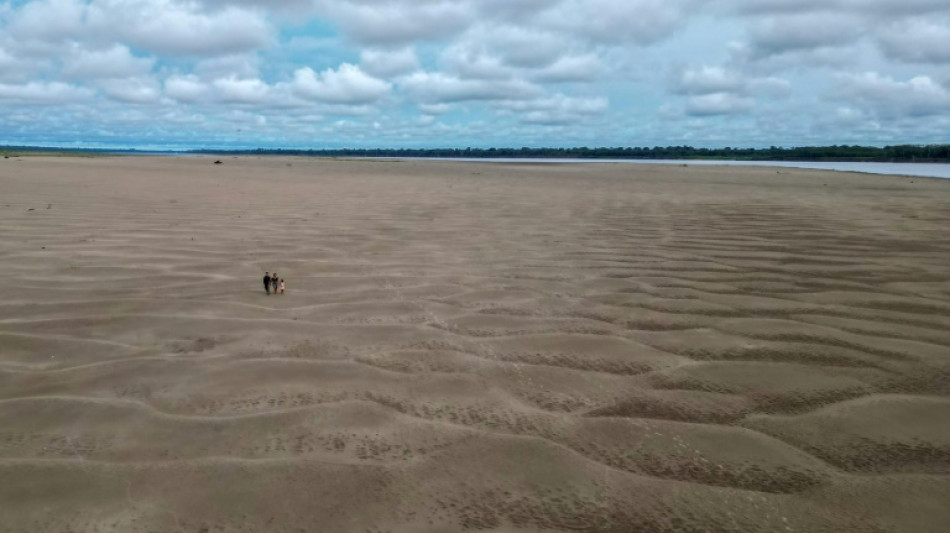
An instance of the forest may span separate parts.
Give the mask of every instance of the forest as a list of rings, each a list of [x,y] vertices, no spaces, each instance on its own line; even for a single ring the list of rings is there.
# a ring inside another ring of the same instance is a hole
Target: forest
[[[38,147],[34,146],[0,146],[0,155],[7,157],[17,154],[33,154],[86,155],[118,153],[139,154],[159,153],[163,154],[284,155],[326,157],[377,157],[448,158],[540,158],[682,160],[698,159],[715,160],[770,161],[843,161],[866,162],[950,162],[950,144],[932,144],[928,145],[899,145],[879,147],[851,145],[753,148],[697,148],[690,146],[537,148],[533,147],[509,148],[395,148],[290,149],[282,148],[226,149],[215,148],[172,151],[156,151],[128,149]]]
[[[188,153],[287,155],[335,157],[402,157],[425,158],[567,158],[590,159],[671,159],[680,160],[701,159],[781,161],[848,161],[871,162],[950,162],[950,144],[938,145],[901,145],[880,147],[840,145],[786,148],[773,146],[768,148],[696,148],[689,146],[645,147],[549,148],[368,148],[320,149],[268,149],[262,148],[251,150],[193,150]]]

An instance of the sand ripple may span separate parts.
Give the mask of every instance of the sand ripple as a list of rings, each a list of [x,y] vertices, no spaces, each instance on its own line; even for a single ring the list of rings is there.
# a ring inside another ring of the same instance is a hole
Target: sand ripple
[[[950,519],[950,235],[950,183],[934,180],[721,167],[568,166],[234,159],[217,166],[202,158],[25,159],[0,166],[0,266],[0,531],[355,531],[367,533],[425,531],[772,531],[938,532]],[[275,268],[289,281],[286,296],[264,296],[258,277]]]

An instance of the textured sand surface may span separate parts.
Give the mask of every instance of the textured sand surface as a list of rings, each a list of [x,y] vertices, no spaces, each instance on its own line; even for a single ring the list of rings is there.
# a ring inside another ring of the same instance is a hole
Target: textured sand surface
[[[461,530],[651,532],[944,532],[950,520],[950,181],[782,169],[346,161],[269,158],[164,158],[126,157],[0,159],[0,532],[448,532]],[[259,279],[267,269],[287,279],[287,295],[266,296]]]

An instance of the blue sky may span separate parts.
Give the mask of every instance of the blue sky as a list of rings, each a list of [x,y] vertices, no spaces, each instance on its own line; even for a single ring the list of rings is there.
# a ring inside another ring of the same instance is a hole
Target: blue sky
[[[0,144],[176,149],[202,147],[344,147],[651,146],[655,145],[742,146],[845,144],[950,143],[950,2],[943,0],[251,0],[0,0]]]

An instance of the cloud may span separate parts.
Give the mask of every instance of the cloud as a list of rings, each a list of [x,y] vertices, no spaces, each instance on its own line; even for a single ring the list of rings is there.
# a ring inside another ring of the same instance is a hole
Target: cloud
[[[79,38],[85,33],[84,20],[87,10],[87,6],[84,2],[77,0],[40,0],[42,1],[27,2],[18,9],[14,9],[6,15],[11,19],[9,23],[9,30],[14,37],[20,40],[34,40],[60,43]]]
[[[473,28],[460,39],[459,44],[464,44],[470,48],[479,47],[500,58],[506,65],[522,68],[541,68],[551,64],[578,46],[562,32],[556,32],[545,28],[526,25],[482,24]]]
[[[203,59],[195,63],[192,73],[206,80],[211,80],[232,77],[242,79],[259,77],[259,70],[260,58],[253,54],[233,54]]]
[[[442,64],[447,70],[464,79],[509,79],[514,75],[514,71],[506,65],[497,57],[486,51],[483,47],[467,42],[447,48],[441,55]]]
[[[30,82],[23,84],[0,84],[0,101],[10,101],[18,103],[49,103],[56,104],[82,101],[91,99],[95,92],[87,88],[60,82]]]
[[[522,80],[493,80],[465,79],[441,73],[423,72],[417,72],[403,80],[398,84],[411,95],[425,103],[444,103],[474,101],[522,100],[536,98],[544,92],[538,86]]]
[[[198,2],[182,2],[174,0],[95,0],[90,4],[86,17],[87,24],[97,31],[113,33],[121,40],[139,48],[163,54],[193,56],[216,55],[248,51],[267,46],[272,40],[273,30],[260,13],[242,8],[228,7],[219,11],[200,11]]]
[[[155,62],[155,58],[143,58],[134,56],[127,46],[116,44],[108,48],[93,50],[84,49],[75,45],[64,60],[62,71],[63,76],[69,79],[119,78],[143,75],[151,71]]]
[[[719,66],[704,66],[696,68],[681,69],[675,72],[671,80],[671,87],[674,94],[687,96],[682,105],[667,104],[660,113],[675,118],[738,115],[747,114],[756,107],[756,98],[784,98],[789,96],[791,88],[787,80],[776,76],[762,77],[753,77],[738,71]]]
[[[28,81],[33,73],[37,70],[38,62],[32,61],[7,49],[0,45],[0,82],[23,82]]]
[[[685,109],[686,114],[692,116],[704,116],[727,115],[743,114],[752,110],[754,106],[754,100],[732,93],[720,92],[705,94],[690,97],[687,102]]]
[[[685,0],[522,0],[515,2],[504,0],[433,0],[422,2],[411,0],[323,0],[318,3],[321,13],[338,24],[349,38],[358,43],[370,45],[404,45],[421,41],[442,41],[455,38],[477,25],[496,26],[514,25],[573,35],[596,42],[631,42],[646,44],[666,37],[682,23],[685,14],[696,2]]]
[[[732,12],[755,15],[762,14],[816,12],[848,12],[866,14],[891,16],[910,15],[950,11],[950,6],[943,0],[717,0],[716,6]]]
[[[155,53],[182,56],[216,55],[251,50],[269,45],[273,37],[273,29],[260,12],[246,8],[229,6],[215,10],[206,10],[200,2],[181,0],[93,0],[87,3],[79,0],[39,0],[28,3],[11,13],[10,29],[17,38],[51,44],[77,42],[113,44],[120,43]]]
[[[950,63],[950,20],[944,19],[939,23],[932,20],[922,19],[911,19],[899,21],[889,26],[878,38],[881,48],[890,59],[909,62],[942,64]]]
[[[738,74],[722,67],[712,66],[702,66],[704,67],[683,70],[674,77],[673,83],[674,91],[680,94],[695,95],[701,95],[714,93],[735,92],[743,90],[745,86],[745,80]]]
[[[686,21],[686,12],[693,3],[681,0],[564,0],[554,8],[540,15],[542,25],[598,43],[622,43],[627,42],[646,45],[668,37]]]
[[[267,99],[270,92],[270,87],[265,83],[259,79],[238,79],[233,77],[214,80],[211,85],[215,90],[219,99],[224,102],[253,104],[262,103]]]
[[[381,0],[324,0],[319,2],[321,12],[340,26],[348,37],[359,43],[371,45],[404,45],[418,41],[442,40],[458,34],[473,23],[475,15],[468,2],[441,0],[431,0],[426,2]]]
[[[561,94],[551,96],[527,101],[505,103],[502,108],[517,112],[521,121],[528,124],[551,125],[564,125],[587,121],[606,112],[610,106],[607,99],[602,97],[590,98],[581,98],[571,97]]]
[[[602,62],[595,54],[591,53],[583,55],[561,57],[552,64],[539,70],[532,74],[532,78],[537,81],[551,83],[574,82],[589,82],[597,79],[604,69]]]
[[[154,80],[148,77],[130,77],[120,79],[116,78],[100,80],[97,84],[109,97],[126,102],[140,104],[156,102],[161,96],[161,89],[159,84]]]
[[[516,1],[506,0],[477,0],[475,3],[478,7],[483,18],[503,20],[514,22],[523,23],[535,18],[541,13],[559,4],[561,0],[520,0]]]
[[[771,76],[769,77],[755,78],[748,81],[747,86],[749,92],[776,98],[781,98],[788,97],[793,91],[793,86],[787,79],[779,77]]]
[[[314,0],[205,0],[203,3],[210,6],[236,6],[272,10],[277,13],[294,15],[298,21],[301,16],[305,16],[311,14],[315,9]]]
[[[862,61],[872,57],[877,53],[873,47],[862,42],[813,48],[786,49],[778,54],[773,51],[766,52],[752,46],[748,43],[734,42],[729,47],[731,62],[737,68],[759,73],[766,72],[780,72],[823,69],[836,70],[847,70],[858,67]]]
[[[448,112],[451,108],[450,104],[440,103],[436,104],[419,104],[420,111],[426,115],[440,115]]]
[[[864,31],[863,24],[857,24],[853,17],[844,14],[814,13],[806,13],[767,18],[754,24],[751,30],[750,42],[755,58],[804,50],[841,46],[854,42]]]
[[[928,76],[917,76],[905,81],[899,81],[889,76],[885,76],[875,72],[868,72],[861,74],[846,74],[839,76],[837,97],[856,103],[862,104],[875,115],[885,117],[950,115],[950,88],[936,82]]]
[[[401,48],[393,50],[377,49],[365,49],[360,52],[360,67],[371,75],[384,78],[409,73],[419,69],[420,63],[414,51],[410,48]]]
[[[464,144],[544,142],[613,144],[618,138],[660,143],[677,140],[749,142],[785,143],[790,139],[827,139],[828,143],[943,138],[950,119],[950,2],[939,0],[412,0],[0,0],[0,133],[26,135],[101,139],[130,134],[195,142],[300,143],[329,134],[335,142],[433,144],[456,138]],[[253,123],[256,135],[234,133]]]
[[[165,80],[164,85],[164,92],[169,97],[182,102],[196,102],[207,98],[210,93],[210,87],[201,81],[198,77],[191,75],[184,76],[178,75],[174,75]]]
[[[391,88],[391,84],[366,74],[357,66],[345,62],[336,70],[328,69],[318,74],[308,67],[296,70],[292,84],[294,94],[301,98],[332,104],[357,105],[373,103],[386,96]]]

